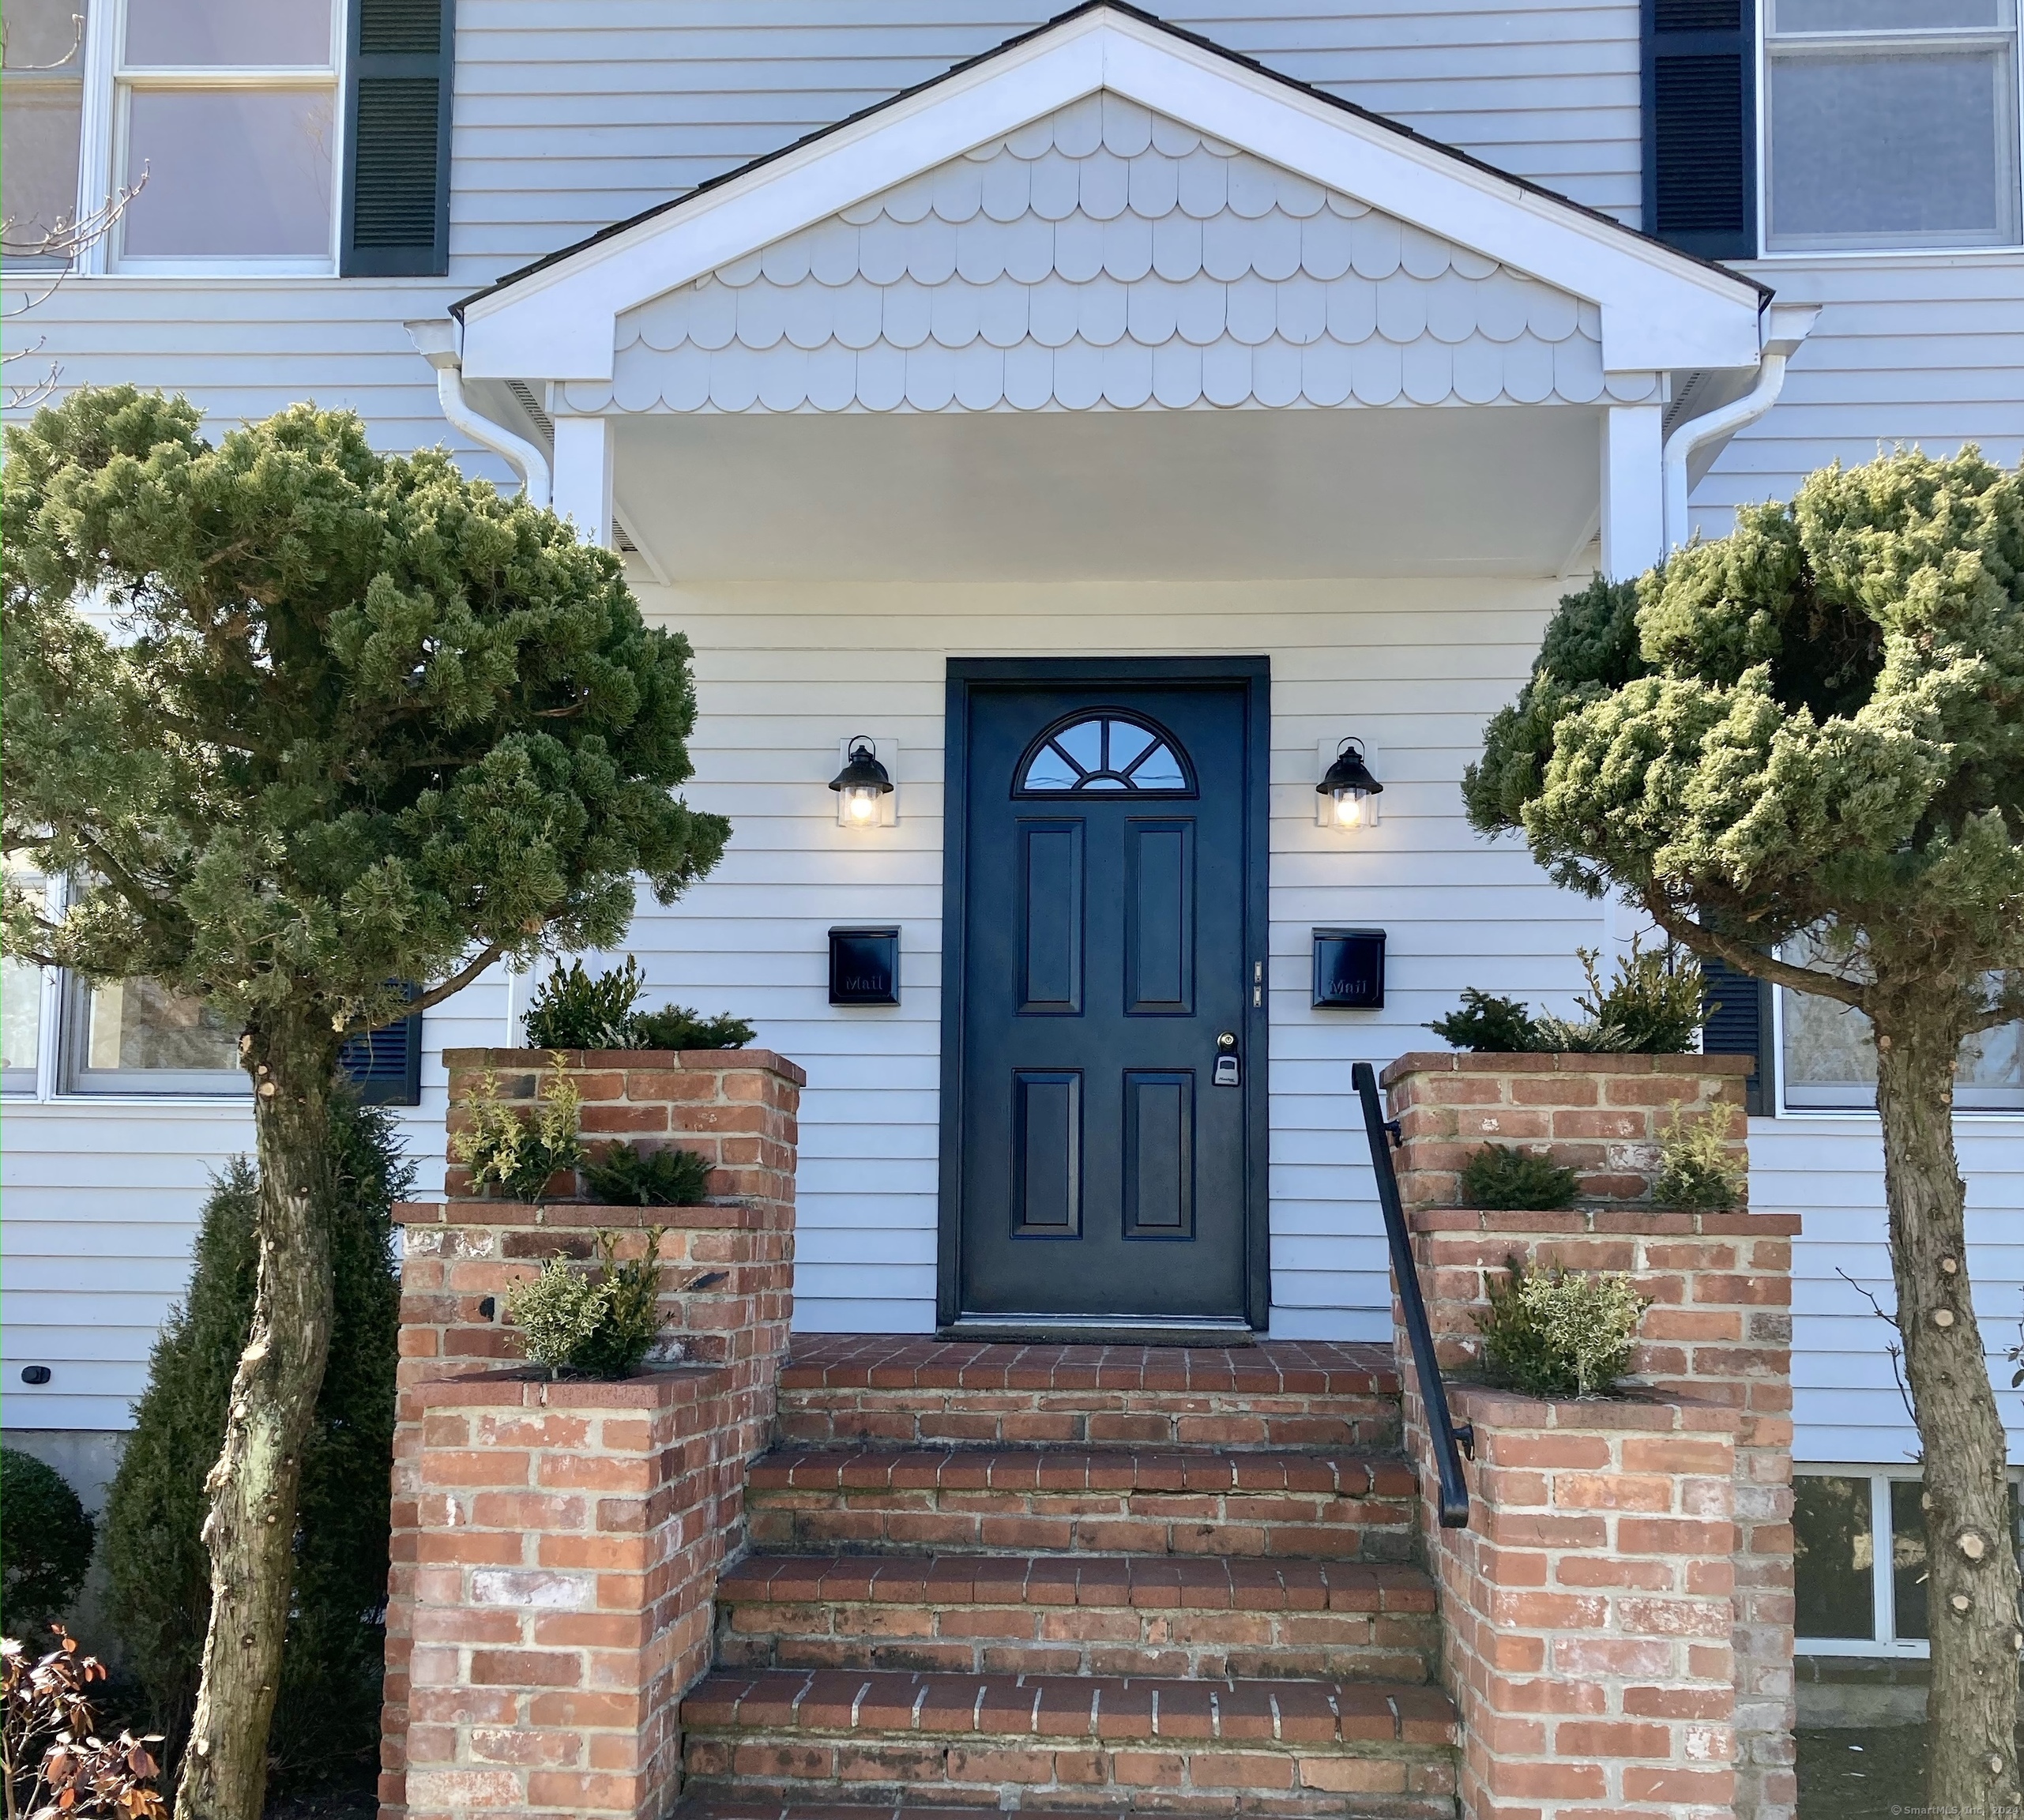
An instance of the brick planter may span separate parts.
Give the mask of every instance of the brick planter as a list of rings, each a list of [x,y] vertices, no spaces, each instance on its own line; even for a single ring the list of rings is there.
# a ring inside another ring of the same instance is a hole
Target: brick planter
[[[593,1155],[623,1140],[649,1149],[674,1143],[707,1154],[713,1164],[711,1193],[791,1201],[796,1142],[796,1110],[806,1075],[796,1065],[768,1050],[559,1051],[582,1100],[581,1129]],[[531,1114],[537,1107],[540,1086],[551,1070],[552,1052],[536,1050],[465,1048],[445,1051],[450,1103],[447,1128],[453,1136],[468,1122],[460,1104],[491,1068],[503,1104]],[[453,1200],[469,1195],[468,1171],[453,1161],[446,1174],[446,1192]],[[581,1185],[559,1175],[550,1185],[557,1198],[574,1198]]]
[[[414,1391],[423,1442],[413,1462],[422,1525],[406,1608],[410,1635],[404,1796],[412,1812],[447,1816],[541,1812],[657,1820],[672,1803],[681,1772],[679,1698],[709,1665],[715,1578],[741,1511],[744,1458],[739,1410],[720,1371],[679,1367],[619,1384],[547,1383],[497,1374],[433,1382]]]
[[[1470,1528],[1432,1532],[1429,1555],[1445,1617],[1445,1677],[1463,1717],[1462,1811],[1469,1817],[1714,1816],[1737,1807],[1737,1699],[1731,1641],[1736,1411],[1691,1399],[1548,1402],[1466,1386],[1454,1393],[1457,1419],[1476,1425]]]
[[[1734,1792],[1716,1804],[1751,1820],[1787,1820],[1796,1797],[1792,1760],[1793,1611],[1791,1515],[1790,1249],[1800,1226],[1797,1215],[1660,1209],[1650,1202],[1659,1134],[1676,1102],[1691,1112],[1722,1101],[1740,1106],[1747,1058],[1492,1055],[1405,1056],[1384,1072],[1390,1114],[1401,1123],[1401,1180],[1423,1293],[1443,1371],[1467,1377],[1480,1359],[1476,1314],[1487,1306],[1487,1286],[1514,1255],[1533,1265],[1625,1272],[1651,1302],[1631,1367],[1647,1411],[1671,1408],[1675,1422],[1721,1420],[1732,1479],[1722,1519],[1735,1532],[1722,1557],[1729,1606]],[[1462,1159],[1485,1141],[1539,1147],[1579,1172],[1593,1199],[1567,1212],[1514,1212],[1457,1207]],[[1505,1423],[1517,1437],[1563,1423],[1523,1400],[1470,1387],[1454,1389],[1450,1398],[1477,1410],[1480,1460]],[[1616,1540],[1591,1524],[1565,1532],[1589,1537],[1550,1561],[1544,1589],[1572,1598],[1616,1555]],[[1431,1469],[1423,1413],[1401,1326],[1398,1333],[1409,1451]],[[1747,1134],[1739,1115],[1729,1138],[1740,1167],[1747,1168]],[[1431,1528],[1426,1528],[1430,1556],[1465,1545]],[[1635,1406],[1578,1403],[1553,1407],[1578,1423],[1582,1412]],[[1708,1476],[1699,1444],[1681,1457],[1697,1482]],[[1485,1814],[1511,1805],[1479,1779]],[[1657,1495],[1650,1485],[1597,1492],[1635,1500]],[[1619,1450],[1612,1465],[1581,1469],[1629,1478]],[[1700,1807],[1684,1796],[1675,1811]]]
[[[1458,1205],[1461,1170],[1468,1155],[1489,1142],[1549,1154],[1556,1164],[1577,1171],[1582,1200],[1648,1206],[1659,1166],[1659,1140],[1676,1106],[1689,1119],[1723,1103],[1735,1109],[1728,1145],[1739,1164],[1747,1163],[1743,1083],[1755,1066],[1748,1057],[1719,1055],[1478,1055],[1442,1051],[1409,1053],[1387,1066],[1381,1076],[1390,1116],[1400,1122],[1405,1143],[1398,1164],[1401,1196],[1407,1206]]]
[[[791,1313],[798,1067],[767,1051],[570,1053],[566,1063],[583,1096],[582,1130],[595,1140],[678,1142],[712,1156],[711,1200],[699,1207],[606,1207],[559,1198],[536,1204],[475,1198],[453,1168],[449,1200],[397,1208],[404,1235],[382,1782],[382,1814],[551,1811],[659,1817],[672,1797],[680,1756],[675,1703],[709,1664],[709,1608],[718,1564],[743,1544],[746,1468],[769,1438]],[[658,1367],[619,1385],[532,1381],[506,1311],[506,1290],[554,1255],[589,1258],[599,1230],[622,1231],[620,1257],[640,1255],[646,1228],[660,1228],[662,1354]],[[532,1107],[548,1057],[537,1051],[449,1051],[453,1104],[491,1066],[506,1104]]]

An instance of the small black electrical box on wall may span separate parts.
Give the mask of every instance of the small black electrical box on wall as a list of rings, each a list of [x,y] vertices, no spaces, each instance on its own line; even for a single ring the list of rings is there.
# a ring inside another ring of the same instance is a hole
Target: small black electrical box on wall
[[[897,963],[900,931],[897,927],[878,928],[832,928],[830,931],[830,1002],[839,1006],[888,1006],[899,1003]]]
[[[1312,1004],[1317,1007],[1376,1009],[1384,1005],[1386,931],[1379,929],[1317,928],[1313,931],[1314,973]]]

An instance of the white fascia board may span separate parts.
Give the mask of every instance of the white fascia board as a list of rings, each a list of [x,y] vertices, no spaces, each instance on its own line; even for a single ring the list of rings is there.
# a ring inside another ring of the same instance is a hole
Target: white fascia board
[[[1595,303],[1601,310],[1605,369],[1621,372],[1757,364],[1760,296],[1755,288],[1247,68],[1119,14],[1094,13],[936,85],[471,304],[465,314],[464,370],[471,378],[609,378],[616,315],[1100,89],[1106,89]]]

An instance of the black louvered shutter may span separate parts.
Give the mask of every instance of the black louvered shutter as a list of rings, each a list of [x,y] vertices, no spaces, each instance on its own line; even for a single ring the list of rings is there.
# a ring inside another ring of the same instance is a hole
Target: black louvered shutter
[[[1712,1011],[1702,1035],[1703,1050],[1707,1054],[1747,1055],[1756,1059],[1756,1071],[1746,1083],[1746,1106],[1750,1115],[1766,1116],[1775,1111],[1776,1101],[1772,1048],[1771,986],[1717,961],[1704,958],[1701,962],[1703,980],[1703,1006]]]
[[[340,1052],[340,1069],[359,1089],[360,1098],[367,1104],[411,1106],[419,1104],[419,1069],[422,1041],[422,1015],[418,1013],[347,1041]]]
[[[440,275],[447,269],[448,197],[453,54],[453,0],[351,0],[342,272],[354,276]]]
[[[1643,217],[1646,231],[1684,250],[1708,258],[1731,259],[1756,257],[1755,57],[1755,9],[1750,0],[1642,0]]]

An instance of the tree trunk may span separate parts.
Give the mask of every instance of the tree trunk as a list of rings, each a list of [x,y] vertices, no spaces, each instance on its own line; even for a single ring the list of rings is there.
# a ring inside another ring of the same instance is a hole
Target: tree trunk
[[[329,1107],[337,1055],[328,1032],[284,1025],[254,1029],[242,1044],[254,1082],[259,1189],[256,1299],[248,1342],[236,1369],[221,1454],[205,1480],[211,1505],[203,1531],[211,1562],[212,1600],[198,1698],[180,1771],[176,1807],[180,1820],[258,1820],[264,1804],[269,1737],[290,1606],[301,1457],[324,1374],[333,1320],[333,1295],[327,1192]]]
[[[2015,1741],[2019,1646],[2019,1572],[2010,1523],[2005,1441],[1970,1296],[1965,1229],[1965,1185],[1959,1176],[1952,1128],[1954,1062],[1962,1036],[1942,994],[1875,1005],[1880,1114],[1898,1324],[1923,1454],[1932,1679],[1928,1698],[1930,1811],[1964,1816],[2008,1808],[2020,1799]]]

